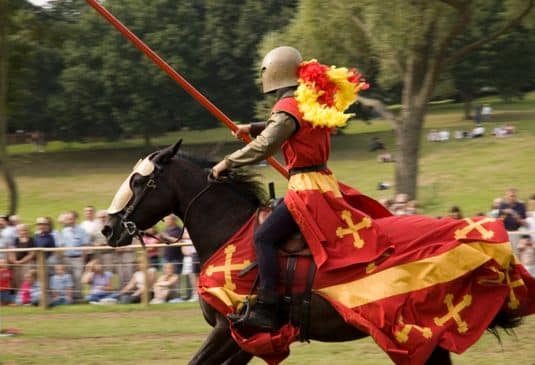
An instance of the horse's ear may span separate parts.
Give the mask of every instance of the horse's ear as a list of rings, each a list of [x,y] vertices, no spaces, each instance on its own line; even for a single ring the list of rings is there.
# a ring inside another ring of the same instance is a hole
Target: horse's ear
[[[177,153],[181,145],[182,141],[182,139],[179,139],[172,147],[172,156],[175,156]]]
[[[172,145],[165,148],[158,153],[153,160],[154,163],[159,164],[166,164],[172,158],[176,155],[179,149],[183,139],[179,139],[176,143]]]

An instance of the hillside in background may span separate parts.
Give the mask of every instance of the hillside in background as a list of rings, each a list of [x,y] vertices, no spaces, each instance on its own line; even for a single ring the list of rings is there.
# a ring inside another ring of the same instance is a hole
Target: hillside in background
[[[493,198],[501,196],[506,188],[513,186],[518,187],[520,197],[525,200],[535,192],[535,155],[532,150],[535,145],[535,93],[530,93],[522,101],[506,104],[494,98],[480,99],[478,103],[490,103],[493,108],[492,120],[484,124],[487,133],[483,138],[455,140],[452,133],[456,130],[472,130],[474,123],[462,119],[462,105],[449,103],[433,105],[426,121],[426,133],[432,130],[448,130],[451,134],[450,140],[445,142],[424,142],[420,165],[418,202],[422,213],[432,215],[444,215],[451,205],[458,205],[467,216],[487,211]],[[32,145],[14,145],[9,148],[21,195],[19,214],[30,223],[35,217],[44,215],[56,218],[60,212],[73,209],[79,211],[88,204],[105,209],[119,186],[137,160],[153,150],[144,149],[142,139],[132,139],[116,143],[102,142],[72,143],[49,142],[44,153],[34,152]],[[395,151],[394,138],[390,125],[384,121],[375,118],[368,123],[355,120],[338,135],[333,137],[333,148],[330,166],[339,179],[375,198],[389,198],[393,196],[393,189],[377,191],[378,182],[393,183],[393,163],[377,163],[377,152],[368,152],[368,144],[373,137],[379,137],[385,144],[389,152]],[[155,141],[156,147],[172,143],[178,138],[184,139],[182,151],[216,161],[241,145],[223,127],[204,131],[187,131],[170,133]],[[286,189],[284,179],[274,170],[268,167],[257,167],[266,182],[275,181],[279,197]],[[497,138],[491,135],[492,129],[507,122],[516,127],[516,134],[506,138]],[[4,204],[5,194],[0,194],[0,203]]]

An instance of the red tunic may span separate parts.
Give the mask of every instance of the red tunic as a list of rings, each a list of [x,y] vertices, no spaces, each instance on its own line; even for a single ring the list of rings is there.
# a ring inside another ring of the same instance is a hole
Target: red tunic
[[[376,201],[345,185],[338,182],[329,169],[294,174],[290,177],[288,192],[285,197],[285,202],[309,245],[317,265],[325,270],[334,270],[365,262],[370,262],[392,248],[390,242],[377,240],[377,231],[373,219],[392,215],[389,211]],[[330,147],[330,128],[313,127],[312,124],[303,119],[294,97],[287,97],[278,101],[273,108],[273,112],[285,112],[293,116],[299,124],[299,130],[283,144],[282,149],[288,169],[326,164],[329,157]]]

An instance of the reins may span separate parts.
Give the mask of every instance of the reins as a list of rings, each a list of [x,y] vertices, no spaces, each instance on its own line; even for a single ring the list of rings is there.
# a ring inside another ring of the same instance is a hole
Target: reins
[[[144,250],[146,250],[146,245],[143,238],[145,236],[162,241],[167,244],[171,244],[179,242],[182,238],[186,227],[190,210],[194,202],[196,201],[214,185],[214,184],[227,182],[229,178],[225,176],[219,178],[215,178],[210,171],[207,177],[207,185],[197,193],[194,196],[188,203],[184,213],[183,224],[183,228],[180,234],[180,236],[173,240],[170,240],[165,237],[157,236],[139,229],[133,221],[128,221],[127,219],[134,211],[144,198],[148,189],[153,189],[157,188],[156,181],[157,176],[154,172],[147,182],[138,198],[126,209],[125,213],[121,218],[121,223],[129,235],[133,237],[136,236],[139,240]],[[163,167],[159,167],[154,171],[161,171]]]

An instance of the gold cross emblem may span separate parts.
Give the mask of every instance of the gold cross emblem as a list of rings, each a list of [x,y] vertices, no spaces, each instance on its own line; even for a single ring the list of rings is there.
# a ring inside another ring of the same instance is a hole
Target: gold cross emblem
[[[469,224],[461,229],[455,230],[455,239],[457,240],[466,238],[468,234],[474,230],[477,230],[481,234],[483,239],[491,239],[494,235],[494,231],[486,229],[483,225],[484,223],[493,222],[496,220],[493,218],[485,218],[481,220],[475,222],[469,218],[463,219]]]
[[[372,220],[367,216],[363,217],[363,218],[360,222],[356,224],[352,221],[352,217],[351,212],[347,210],[343,210],[341,213],[341,218],[346,222],[347,226],[346,228],[340,227],[337,228],[336,233],[337,237],[342,238],[347,235],[352,234],[354,241],[354,246],[358,248],[362,248],[364,246],[364,242],[359,234],[359,230],[364,228],[368,228],[372,226]]]
[[[514,289],[514,288],[518,287],[523,286],[525,285],[524,281],[521,279],[516,280],[512,282],[509,274],[509,270],[507,270],[505,276],[507,284],[509,287],[510,292],[509,293],[509,300],[508,307],[513,310],[518,309],[520,302],[516,296]]]
[[[236,250],[236,246],[231,244],[226,247],[224,251],[225,255],[225,263],[223,266],[219,266],[209,265],[206,271],[206,275],[210,276],[214,273],[219,272],[223,272],[224,274],[225,282],[224,287],[230,290],[236,290],[236,285],[232,281],[231,275],[232,271],[242,270],[250,264],[250,260],[245,260],[240,264],[232,264],[232,258],[233,254]]]
[[[421,333],[424,338],[429,339],[432,337],[432,330],[428,327],[423,327],[413,324],[405,324],[401,315],[399,316],[398,323],[404,326],[400,331],[394,332],[396,340],[400,343],[404,343],[408,341],[411,330],[414,329]]]
[[[457,324],[457,329],[460,334],[467,332],[468,328],[468,324],[461,318],[460,313],[462,310],[470,306],[472,301],[472,295],[464,295],[462,301],[455,305],[453,303],[454,294],[447,294],[445,297],[444,302],[447,306],[448,310],[448,313],[441,317],[434,317],[434,323],[439,326],[442,326],[452,318]]]

